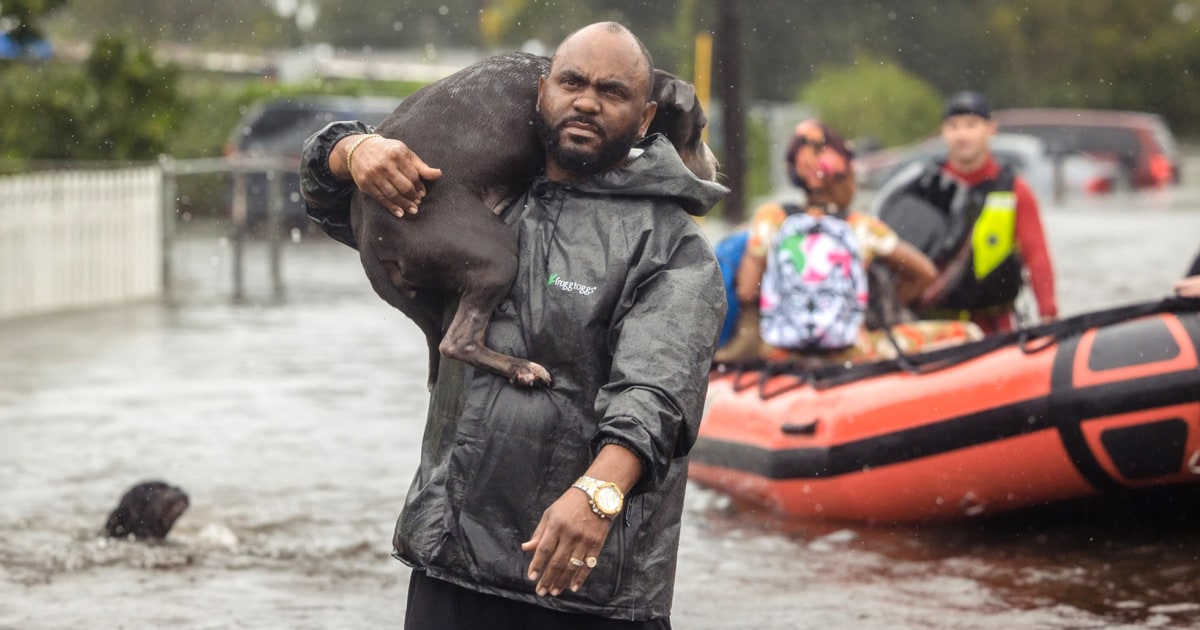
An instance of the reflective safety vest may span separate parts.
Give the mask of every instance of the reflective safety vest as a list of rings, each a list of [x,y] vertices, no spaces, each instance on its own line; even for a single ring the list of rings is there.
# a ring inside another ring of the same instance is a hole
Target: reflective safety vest
[[[979,217],[974,224],[972,233],[973,265],[974,278],[978,281],[982,281],[1015,253],[1016,203],[1016,194],[1011,191],[994,191],[987,194]]]
[[[1014,192],[1015,172],[1005,164],[995,178],[970,186],[942,172],[943,163],[937,162],[916,173],[912,180],[894,188],[880,206],[880,218],[896,230],[899,235],[926,253],[942,272],[957,273],[930,307],[941,310],[974,311],[1009,305],[1017,298],[1023,282],[1023,264],[1016,246],[1016,196]]]

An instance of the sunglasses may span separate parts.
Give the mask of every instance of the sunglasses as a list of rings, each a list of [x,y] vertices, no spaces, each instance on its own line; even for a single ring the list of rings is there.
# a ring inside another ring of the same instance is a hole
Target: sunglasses
[[[812,147],[818,153],[825,149],[827,143],[824,138],[812,138],[801,136],[796,138],[796,149],[806,146]]]

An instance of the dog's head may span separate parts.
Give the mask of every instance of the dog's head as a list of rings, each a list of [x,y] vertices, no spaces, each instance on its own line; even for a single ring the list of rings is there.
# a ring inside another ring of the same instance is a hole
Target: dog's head
[[[158,540],[165,537],[176,521],[189,505],[189,498],[182,489],[160,481],[150,481],[137,484],[128,490],[122,497],[119,504],[110,515],[105,526],[105,535],[118,538],[129,537]]]
[[[657,110],[646,134],[662,133],[675,147],[687,168],[701,179],[714,180],[718,169],[717,160],[701,136],[708,122],[692,84],[664,71],[655,69],[654,75],[655,80],[651,97],[657,104]]]

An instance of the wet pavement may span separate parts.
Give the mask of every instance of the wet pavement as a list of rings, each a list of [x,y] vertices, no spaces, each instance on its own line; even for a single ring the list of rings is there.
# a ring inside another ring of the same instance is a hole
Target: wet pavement
[[[424,343],[416,327],[372,294],[353,251],[320,238],[289,245],[284,253],[285,295],[276,301],[268,283],[265,245],[250,248],[244,303],[231,303],[229,244],[217,234],[183,225],[185,238],[176,252],[177,283],[171,300],[0,323],[0,628],[336,628],[401,627],[408,570],[389,557],[391,529],[416,465],[426,400]],[[1153,516],[1148,512],[1035,516],[992,523],[933,528],[785,521],[733,504],[720,494],[692,487],[685,512],[673,621],[676,628],[1006,628],[1200,627],[1200,529],[1182,508]],[[1200,246],[1200,187],[1124,196],[1045,208],[1044,218],[1059,276],[1059,298],[1065,315],[1162,296]],[[192,503],[164,544],[154,546],[102,539],[97,533],[123,491],[138,480],[162,478],[189,491]]]

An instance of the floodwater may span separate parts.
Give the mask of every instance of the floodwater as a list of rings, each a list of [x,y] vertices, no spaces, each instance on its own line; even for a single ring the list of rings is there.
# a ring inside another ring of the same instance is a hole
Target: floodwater
[[[321,239],[287,246],[284,261],[286,294],[275,301],[268,286],[264,246],[253,247],[247,265],[247,300],[231,303],[229,245],[217,235],[183,226],[187,238],[176,251],[177,287],[168,301],[0,322],[0,628],[399,628],[403,621],[408,569],[389,557],[392,527],[417,461],[425,404],[425,349],[417,328],[373,295],[351,250]],[[718,493],[691,487],[685,512],[673,620],[676,628],[1200,628],[1200,521],[1180,510],[1038,515],[943,527],[888,527],[782,519],[734,504]],[[1182,188],[1147,194],[1122,194],[1043,208],[1065,314],[1161,297],[1200,247],[1200,173],[1189,167]],[[155,477],[186,488],[192,502],[163,545],[103,540],[96,534],[126,487]]]

